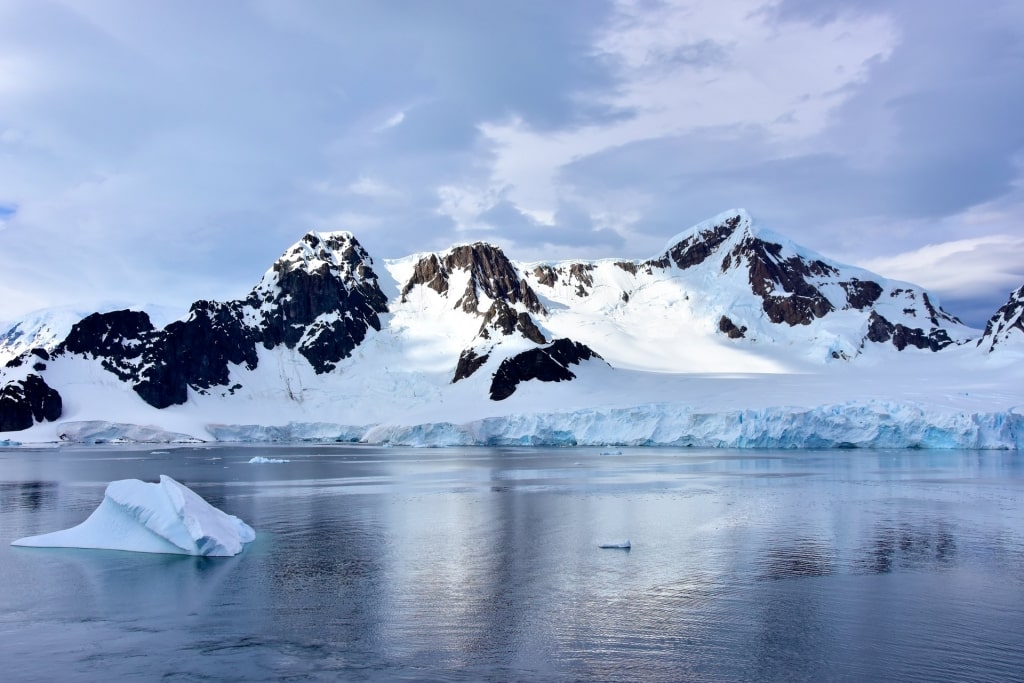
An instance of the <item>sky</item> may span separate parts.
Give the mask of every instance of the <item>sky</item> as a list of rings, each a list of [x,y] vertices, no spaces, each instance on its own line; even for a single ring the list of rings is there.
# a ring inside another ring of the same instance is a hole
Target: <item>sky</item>
[[[946,309],[978,327],[1024,282],[1024,6],[1019,0],[676,0],[508,0],[345,0],[152,0],[0,0],[0,320],[52,306],[110,301],[186,307],[199,298],[223,300],[244,296],[279,254],[309,230],[350,230],[377,260],[479,240],[496,243],[516,260],[647,258],[659,252],[673,235],[721,211],[742,206],[762,225],[828,257],[924,286],[937,294]]]

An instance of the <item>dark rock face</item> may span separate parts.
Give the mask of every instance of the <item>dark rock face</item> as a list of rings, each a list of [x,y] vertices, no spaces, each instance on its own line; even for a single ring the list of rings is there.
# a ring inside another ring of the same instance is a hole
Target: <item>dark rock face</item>
[[[987,347],[990,354],[1001,343],[1024,334],[1024,285],[1011,293],[1008,300],[990,319],[987,323],[983,334],[976,344],[980,347]]]
[[[193,304],[188,320],[172,323],[158,333],[144,349],[142,359],[144,368],[134,389],[147,403],[159,409],[187,401],[187,388],[207,390],[214,386],[226,386],[230,383],[229,364],[244,365],[253,370],[258,362],[255,346],[258,336],[257,332],[243,323],[242,305],[238,302],[225,303],[206,301],[199,301]]]
[[[35,422],[58,420],[62,413],[62,399],[58,392],[47,385],[39,375],[29,374],[24,380],[7,383],[0,391],[0,432],[11,431],[20,431],[32,427]]]
[[[57,348],[57,353],[68,352],[89,356],[110,358],[130,356],[133,348],[155,331],[148,315],[144,312],[124,310],[105,313],[93,313],[75,324],[66,338]]]
[[[727,270],[731,257],[737,264],[746,259],[751,290],[762,298],[764,311],[773,323],[785,323],[791,326],[809,324],[815,318],[821,318],[834,310],[833,304],[806,278],[813,276],[837,275],[838,271],[820,260],[807,261],[797,255],[785,259],[781,257],[782,245],[755,238],[747,238],[735,247],[723,263],[723,270]],[[777,294],[780,288],[786,295]]]
[[[856,278],[851,278],[851,280],[839,283],[843,288],[846,293],[848,303],[847,307],[859,310],[863,310],[874,304],[879,298],[883,291],[883,287],[872,281],[863,281]]]
[[[588,296],[593,285],[593,277],[591,273],[594,269],[593,264],[577,262],[555,268],[549,265],[542,265],[535,267],[532,273],[540,285],[552,287],[563,277],[568,284],[576,283],[576,295],[580,297]]]
[[[890,341],[900,352],[908,346],[913,346],[920,349],[928,349],[934,352],[946,347],[953,343],[946,331],[940,328],[933,328],[929,333],[920,328],[911,328],[901,324],[893,324],[875,311],[871,312],[866,338],[870,341],[878,343],[884,343]]]
[[[635,262],[623,261],[617,261],[614,265],[622,270],[636,276],[638,270],[638,266]]]
[[[415,285],[426,284],[442,295],[448,293],[450,273],[455,269],[467,270],[470,274],[470,279],[465,290],[454,305],[469,313],[479,313],[480,292],[493,300],[503,300],[511,304],[522,303],[533,313],[546,312],[532,288],[519,275],[515,268],[500,248],[479,242],[469,245],[461,245],[452,249],[441,259],[432,254],[426,257],[416,264],[413,275],[402,289],[403,301]]]
[[[670,268],[671,262],[667,254],[657,259],[650,259],[639,265],[644,268],[644,269],[647,274],[651,274],[653,268],[662,269]]]
[[[485,364],[489,358],[489,354],[478,355],[473,349],[467,349],[461,353],[458,361],[452,383],[454,383],[469,377]]]
[[[67,337],[55,350],[55,354],[72,353],[102,359],[102,366],[123,381],[135,380],[139,360],[156,333],[148,315],[144,312],[124,310],[105,313],[95,313],[87,316],[73,326]]]
[[[588,296],[593,285],[593,277],[591,273],[595,267],[591,264],[581,263],[574,263],[569,266],[568,281],[571,283],[576,281],[576,295],[580,297]]]
[[[518,312],[502,300],[497,300],[491,306],[485,315],[480,329],[479,336],[485,339],[490,339],[490,329],[506,336],[510,335],[517,331],[525,338],[539,344],[546,344],[547,340],[536,325],[528,312]]]
[[[431,254],[420,260],[414,267],[413,274],[410,279],[403,287],[401,292],[402,302],[406,301],[406,295],[417,285],[426,285],[440,294],[448,292],[448,273],[442,266],[440,261],[436,255]]]
[[[146,313],[127,311],[91,315],[77,323],[56,351],[101,358],[103,367],[130,384],[142,399],[158,409],[186,402],[189,388],[201,392],[229,385],[232,365],[254,370],[258,364],[257,344],[269,349],[282,345],[298,350],[319,374],[330,372],[364,340],[370,328],[381,330],[379,314],[387,312],[387,298],[380,289],[368,255],[354,238],[344,233],[325,235],[310,233],[279,259],[246,299],[228,302],[200,301],[193,304],[187,319],[155,331]]]
[[[922,301],[929,315],[930,322],[935,326],[941,325],[941,321],[958,324],[963,324],[960,319],[933,305],[927,292],[922,292]]]
[[[683,240],[669,249],[666,255],[681,269],[686,269],[702,263],[717,250],[720,245],[731,237],[740,223],[741,217],[736,215],[709,229],[701,231]]]
[[[534,268],[533,273],[539,284],[550,287],[554,286],[558,280],[558,274],[555,269],[548,265],[542,265]]]
[[[737,327],[731,319],[723,315],[719,321],[719,331],[725,334],[732,339],[736,339],[743,338],[747,329],[745,326],[741,327]]]
[[[568,369],[568,365],[575,365],[585,360],[601,357],[587,346],[563,337],[554,341],[551,345],[528,350],[506,359],[502,362],[492,379],[490,390],[490,399],[497,401],[504,400],[514,393],[519,383],[535,379],[546,382],[568,381],[577,377]]]
[[[310,338],[312,348],[300,348],[321,373],[333,368],[335,363],[348,356],[363,339],[369,326],[379,331],[381,326],[378,314],[388,312],[387,299],[379,287],[376,275],[368,264],[369,257],[353,237],[341,242],[321,242],[318,236],[309,233],[305,238],[313,249],[328,249],[340,252],[339,263],[333,263],[322,257],[323,263],[314,269],[298,267],[294,261],[279,260],[273,267],[278,289],[270,305],[266,305],[266,292],[257,287],[246,302],[254,308],[261,308],[262,342],[268,350],[282,344],[294,349],[307,333],[307,328],[321,316],[335,314],[349,319],[349,323],[320,326],[321,334]],[[339,332],[345,338],[332,343],[323,338],[324,333]]]

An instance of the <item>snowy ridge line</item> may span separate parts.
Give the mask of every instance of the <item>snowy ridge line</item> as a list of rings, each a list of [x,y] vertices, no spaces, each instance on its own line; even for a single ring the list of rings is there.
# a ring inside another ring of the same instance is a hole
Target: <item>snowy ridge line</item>
[[[778,407],[717,412],[706,412],[675,404],[649,404],[626,408],[588,409],[569,412],[490,417],[461,424],[437,422],[408,425],[383,424],[363,426],[294,422],[281,426],[207,424],[206,432],[214,441],[251,443],[313,441],[400,445],[418,447],[481,446],[653,446],[719,448],[827,449],[831,448],[1020,450],[1024,445],[1024,412],[1017,407],[995,412],[972,412],[931,408],[923,404],[880,401],[838,403],[814,408]],[[162,442],[197,441],[195,437],[131,425],[92,422],[63,424],[62,440],[80,443]]]

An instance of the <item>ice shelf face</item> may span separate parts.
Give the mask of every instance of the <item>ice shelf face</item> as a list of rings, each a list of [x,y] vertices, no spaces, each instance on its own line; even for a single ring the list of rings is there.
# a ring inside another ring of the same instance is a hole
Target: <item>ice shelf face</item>
[[[114,481],[108,485],[101,505],[82,523],[69,529],[23,538],[12,542],[14,546],[87,548],[204,556],[233,556],[242,551],[244,544],[255,540],[255,531],[243,521],[212,506],[190,489],[166,475],[161,475],[159,483],[149,483],[134,479]]]

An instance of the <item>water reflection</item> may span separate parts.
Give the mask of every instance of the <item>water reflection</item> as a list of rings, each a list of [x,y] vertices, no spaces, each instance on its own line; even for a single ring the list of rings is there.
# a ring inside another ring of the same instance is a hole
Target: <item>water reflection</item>
[[[835,572],[836,550],[833,545],[818,539],[795,539],[779,543],[774,543],[769,547],[760,563],[762,567],[761,579],[779,579],[826,576]]]
[[[874,573],[887,573],[897,569],[945,568],[951,566],[957,559],[958,544],[953,527],[944,520],[929,520],[911,521],[887,519],[877,523],[872,530],[870,537],[862,547],[862,556],[857,563],[858,569]]]
[[[120,451],[57,454],[43,475],[38,459],[0,461],[1,540],[67,526],[96,506],[106,480],[168,474],[257,528],[258,537],[239,557],[202,560],[99,551],[43,550],[0,546],[0,585],[19,587],[0,593],[0,660],[16,662],[15,677],[90,679],[167,677],[239,679],[636,680],[1011,679],[1024,668],[1024,654],[1013,636],[1024,630],[1024,495],[1024,470],[1009,457],[951,453],[781,453],[632,451],[603,458],[585,451],[415,451],[291,446],[257,452],[292,461],[272,468],[247,465],[253,449],[209,449],[202,458],[124,457]],[[630,553],[600,550],[600,540],[630,537]]]
[[[56,499],[58,484],[53,481],[26,481],[22,482],[0,482],[0,513],[10,512],[15,510],[32,511],[38,510],[44,507],[52,507]]]

